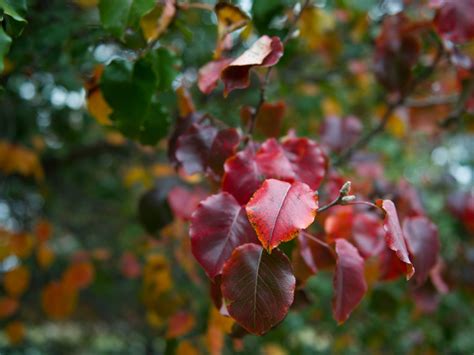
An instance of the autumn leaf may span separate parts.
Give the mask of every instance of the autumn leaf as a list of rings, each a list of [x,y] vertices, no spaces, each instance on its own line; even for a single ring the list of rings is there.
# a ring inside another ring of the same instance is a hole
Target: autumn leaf
[[[434,1],[430,1],[435,4],[435,7],[438,7],[434,21],[435,26],[437,30],[443,38],[456,43],[463,43],[468,41],[474,39],[474,20],[472,16],[474,12],[474,2],[470,0],[442,0]]]
[[[264,35],[257,40],[253,45],[240,56],[231,62],[222,72],[221,77],[224,83],[224,96],[226,96],[232,91],[236,89],[242,89],[248,87],[250,83],[249,74],[250,70],[254,67],[269,67],[275,65],[283,55],[283,45],[281,41],[278,37],[271,37]]]
[[[249,222],[244,208],[229,193],[224,192],[212,196],[201,202],[192,217],[190,228],[190,232],[192,252],[196,259],[206,271],[210,278],[213,278],[220,273],[224,264],[231,255],[234,249],[242,244],[251,243],[258,243],[257,237]]]
[[[278,137],[280,134],[282,122],[286,109],[286,104],[282,101],[278,101],[273,103],[265,101],[261,106],[255,119],[256,124],[255,128],[255,132],[263,135],[266,137]],[[243,106],[240,112],[240,116],[243,127],[247,127],[255,110],[253,107],[247,106]]]
[[[273,179],[267,179],[255,193],[249,202],[246,206],[247,215],[255,230],[260,241],[266,250],[270,252],[282,242],[286,242],[296,237],[299,230],[307,228],[314,220],[317,208],[317,198],[313,191],[306,184],[299,182],[289,183]]]
[[[171,317],[168,322],[168,326],[166,334],[166,338],[175,338],[180,337],[190,332],[194,328],[196,321],[194,317],[191,313],[184,311],[180,311]]]
[[[9,297],[1,297],[0,300],[0,319],[4,319],[9,317],[15,313],[17,311],[19,307],[19,303],[17,299]]]
[[[31,276],[30,270],[24,265],[20,265],[8,271],[4,274],[3,283],[5,290],[7,294],[13,297],[18,297],[22,295],[27,289],[29,285]]]
[[[75,289],[79,290],[88,287],[93,281],[95,276],[95,272],[93,264],[88,261],[79,261],[81,262],[76,262],[70,265],[63,275],[63,282],[66,287],[71,289]]]
[[[351,243],[344,239],[336,239],[335,244],[335,249],[337,257],[336,268],[333,279],[334,293],[332,304],[334,317],[340,324],[346,321],[351,313],[361,301],[367,290],[367,285],[364,276],[364,261],[356,249]]]
[[[77,293],[76,289],[72,289],[60,281],[53,281],[46,285],[41,292],[41,302],[44,312],[52,319],[58,320],[68,318],[74,311],[77,304]]]
[[[8,323],[5,327],[5,332],[7,336],[9,343],[13,345],[17,345],[23,342],[25,335],[25,330],[24,326],[22,322],[18,320],[14,320],[14,321]]]
[[[156,6],[149,12],[143,16],[140,20],[140,25],[143,32],[145,38],[149,43],[154,41],[160,37],[167,29],[170,25],[174,18],[176,14],[176,5],[175,0],[165,0],[162,2],[158,2]]]
[[[167,199],[170,207],[173,212],[174,216],[180,218],[184,220],[189,220],[197,207],[201,201],[205,199],[209,195],[206,191],[199,187],[190,189],[185,187],[179,186],[175,186],[169,191]]]
[[[245,244],[235,249],[231,257],[225,264],[222,279],[222,293],[227,302],[227,308],[231,316],[243,327],[252,334],[261,335],[265,333],[278,323],[285,317],[294,298],[295,282],[290,263],[286,255],[277,249],[272,254],[268,254],[262,247],[256,244]]]
[[[231,58],[222,58],[217,60],[212,61],[201,67],[198,73],[198,86],[201,92],[207,95],[211,93],[217,86],[223,70],[234,60]]]
[[[384,223],[383,225],[386,233],[385,238],[387,245],[406,266],[406,274],[407,280],[411,278],[415,272],[414,267],[410,259],[406,240],[401,228],[395,206],[391,200],[378,200],[377,204],[384,212]]]

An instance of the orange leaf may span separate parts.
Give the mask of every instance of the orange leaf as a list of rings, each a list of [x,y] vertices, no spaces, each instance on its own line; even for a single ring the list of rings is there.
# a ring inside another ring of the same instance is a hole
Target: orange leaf
[[[45,220],[39,220],[36,225],[35,228],[35,234],[39,242],[46,242],[51,237],[52,233],[52,224]]]
[[[15,345],[16,345],[22,342],[25,336],[25,331],[23,323],[17,320],[11,322],[6,325],[5,330],[6,335],[10,344]]]
[[[38,246],[36,253],[37,262],[42,269],[47,269],[51,265],[55,258],[55,256],[54,251],[45,243],[43,243]]]
[[[180,311],[174,315],[169,319],[167,332],[166,334],[166,338],[176,338],[184,335],[190,332],[194,328],[196,321],[194,317],[191,313],[184,311]]]
[[[50,283],[42,290],[41,297],[42,306],[44,311],[50,318],[59,320],[66,318],[74,312],[77,304],[77,293],[75,289],[69,289],[62,283],[58,281],[54,281]]]
[[[91,262],[86,261],[82,261],[71,264],[66,271],[63,276],[63,280],[64,284],[67,288],[80,290],[87,287],[91,284],[94,279],[95,273],[94,267]]]
[[[4,287],[6,291],[10,296],[17,297],[22,295],[27,289],[30,282],[30,271],[24,266],[18,266],[11,270],[6,272],[4,275]]]
[[[142,17],[140,21],[140,25],[143,32],[145,38],[149,43],[154,41],[160,37],[164,33],[171,23],[174,18],[176,14],[176,6],[174,0],[164,0],[163,2],[161,1],[149,12]]]
[[[8,297],[4,297],[0,298],[0,319],[8,318],[9,317],[15,313],[19,307],[19,303],[16,299]]]

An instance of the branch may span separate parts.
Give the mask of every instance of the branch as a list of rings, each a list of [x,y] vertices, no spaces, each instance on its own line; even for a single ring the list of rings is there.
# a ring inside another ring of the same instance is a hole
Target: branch
[[[320,213],[325,211],[334,206],[339,205],[343,205],[347,204],[355,199],[355,196],[351,195],[349,195],[351,187],[351,183],[350,181],[346,181],[341,188],[339,192],[339,196],[328,204],[318,208],[316,213]]]
[[[454,109],[449,114],[446,118],[439,122],[439,126],[442,128],[448,128],[451,124],[458,123],[460,119],[466,110],[466,106],[467,102],[474,93],[474,76],[469,79],[465,85],[461,94],[460,94]]]
[[[335,166],[339,166],[349,160],[356,151],[366,146],[375,136],[384,131],[390,117],[397,108],[405,103],[408,97],[418,86],[421,83],[428,78],[432,74],[439,63],[444,53],[444,50],[441,44],[439,44],[437,53],[431,65],[417,78],[412,81],[403,95],[401,95],[399,99],[394,102],[388,104],[387,108],[379,123],[364,135],[343,153],[339,157],[334,160],[333,165]]]
[[[266,89],[268,85],[271,72],[272,72],[273,67],[269,67],[266,72],[263,79],[260,84],[260,91],[259,100],[255,109],[250,118],[247,130],[247,136],[245,144],[246,144],[252,135],[256,125],[256,120],[263,104],[265,103],[266,99]],[[310,4],[311,0],[305,0],[301,7],[301,8],[297,15],[293,19],[289,27],[288,33],[286,35],[283,39],[282,43],[284,45],[291,39],[296,28],[298,22],[302,15],[304,11]]]

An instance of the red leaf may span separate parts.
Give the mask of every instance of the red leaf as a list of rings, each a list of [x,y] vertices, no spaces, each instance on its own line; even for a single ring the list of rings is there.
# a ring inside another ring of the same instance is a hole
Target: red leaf
[[[267,137],[278,137],[280,134],[282,121],[285,114],[286,106],[282,100],[274,103],[268,102],[264,102],[261,106],[255,119],[256,122],[255,131]],[[247,126],[250,119],[255,110],[253,107],[247,106],[243,106],[240,111],[240,115],[243,126]]]
[[[255,157],[255,159],[262,173],[268,178],[273,178],[293,182],[296,177],[290,162],[286,156],[282,147],[276,139],[272,138],[267,140],[262,144]]]
[[[184,220],[189,220],[192,214],[200,202],[208,196],[208,194],[206,191],[199,187],[192,190],[184,187],[178,186],[174,186],[169,192],[167,197],[168,203],[174,215]]]
[[[220,131],[215,127],[208,124],[193,123],[179,138],[177,142],[176,159],[183,167],[188,174],[192,174],[202,172],[215,172],[218,176],[221,171],[212,169],[223,165],[226,158],[233,155],[234,151],[238,144],[240,138],[238,132],[233,128],[225,129]]]
[[[190,228],[191,243],[192,253],[208,274],[211,279],[220,273],[224,264],[231,255],[234,249],[240,245],[247,243],[258,243],[258,240],[247,218],[244,208],[240,206],[233,196],[225,192],[212,196],[201,202],[192,217]]]
[[[209,62],[200,69],[198,75],[198,86],[201,91],[205,94],[211,93],[215,88],[217,84],[222,72],[233,60],[232,58],[225,58],[218,60]]]
[[[474,19],[472,14],[474,13],[474,1],[470,0],[444,0],[435,2],[440,5],[440,6],[434,19],[434,23],[438,31],[443,38],[456,43],[463,43],[468,41],[474,39]]]
[[[361,301],[367,290],[367,285],[364,276],[364,261],[354,246],[344,239],[336,239],[336,244],[335,249],[337,256],[336,268],[333,280],[334,294],[332,302],[333,310],[333,315],[339,324],[345,322],[351,313]]]
[[[306,184],[299,182],[289,183],[273,179],[267,179],[255,193],[249,202],[246,207],[247,214],[264,248],[270,251],[281,243],[293,239],[301,229],[307,228],[314,220],[317,208],[317,198],[314,192]]]
[[[319,269],[329,268],[327,267],[333,266],[335,261],[333,255],[328,248],[322,245],[307,237],[307,232],[299,232],[299,235],[297,241],[298,242],[297,247],[300,254],[303,260],[313,274],[317,273]],[[317,236],[313,238],[317,238]]]
[[[366,258],[380,254],[385,246],[384,236],[385,232],[379,217],[371,213],[359,213],[354,216],[352,231],[354,241],[361,255]]]
[[[331,214],[325,219],[324,224],[324,228],[327,238],[329,242],[333,242],[334,240],[339,238],[348,239],[352,236],[352,230],[354,215],[352,206],[337,206],[331,210]]]
[[[327,171],[327,158],[323,151],[317,143],[306,138],[287,138],[282,144],[285,154],[291,165],[294,173],[297,179],[309,185],[311,189],[316,190],[320,185]]]
[[[230,63],[222,72],[221,77],[225,84],[224,95],[226,96],[235,89],[240,89],[248,87],[250,83],[249,76],[249,72],[252,67],[267,67],[275,65],[279,60],[283,54],[283,45],[281,41],[278,37],[271,37],[264,35],[257,40],[253,45],[240,56]]]
[[[246,244],[237,248],[224,266],[222,277],[222,293],[227,302],[227,308],[229,313],[240,325],[253,334],[261,335],[278,323],[285,317],[293,301],[296,281],[289,261],[285,254],[277,249],[272,254],[268,254],[260,245],[252,244]]]
[[[264,176],[255,160],[254,146],[249,145],[246,149],[238,153],[226,161],[224,165],[224,170],[225,172],[222,181],[222,190],[231,193],[238,201],[242,205],[247,203],[252,195],[259,187],[264,179]]]
[[[359,119],[354,116],[350,116],[343,119],[336,116],[329,116],[325,118],[320,130],[321,140],[330,149],[335,152],[339,152],[351,146],[360,136],[363,127]]]
[[[413,261],[416,272],[414,279],[417,285],[421,285],[428,277],[431,270],[436,265],[440,247],[437,227],[427,218],[423,216],[405,218],[403,225],[403,231],[407,239],[407,244],[413,258]]]
[[[415,272],[413,265],[409,257],[406,241],[401,228],[395,206],[391,200],[378,200],[376,204],[383,209],[385,213],[384,221],[383,225],[386,233],[385,238],[387,245],[406,266],[406,274],[407,280],[411,278]]]

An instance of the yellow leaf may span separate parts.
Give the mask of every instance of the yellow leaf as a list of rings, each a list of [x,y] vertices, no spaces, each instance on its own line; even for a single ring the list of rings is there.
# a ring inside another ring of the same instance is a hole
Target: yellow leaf
[[[33,249],[34,243],[34,239],[30,234],[24,233],[15,234],[11,235],[10,240],[10,249],[13,254],[22,259],[24,259],[30,256]]]
[[[7,324],[5,328],[5,332],[7,336],[8,340],[12,345],[16,345],[22,342],[25,336],[25,331],[23,323],[17,320],[16,320]]]
[[[196,347],[190,342],[186,340],[182,341],[181,341],[176,349],[176,355],[197,355],[200,353]]]
[[[140,25],[143,32],[145,38],[148,42],[152,42],[159,38],[166,30],[169,26],[174,18],[176,11],[176,6],[174,0],[164,0],[164,3],[160,2],[149,12],[142,17],[140,21]]]
[[[113,111],[104,98],[101,91],[98,89],[90,93],[87,98],[87,108],[89,112],[100,124],[105,125],[110,125],[111,121],[109,117]]]
[[[32,176],[38,181],[42,181],[44,177],[44,173],[39,159],[37,155],[33,150],[17,145],[2,141],[0,141],[0,171],[1,171],[8,175],[13,174],[19,174],[25,176]]]
[[[82,8],[86,9],[89,8],[97,6],[98,2],[98,0],[74,0],[75,3]]]
[[[151,167],[151,171],[154,177],[162,177],[171,176],[175,175],[175,170],[168,164],[163,164],[157,163]]]
[[[146,319],[149,325],[154,328],[158,328],[164,325],[164,320],[158,313],[153,310],[149,310],[146,314]]]
[[[146,265],[145,265],[143,273],[143,279],[145,288],[145,292],[149,292],[152,294],[149,296],[157,296],[171,289],[173,284],[172,280],[170,267],[167,259],[163,255],[159,254],[152,254],[148,256]]]
[[[230,3],[224,2],[218,2],[215,7],[215,12],[217,16],[218,26],[218,36],[220,41],[228,34],[236,30],[245,26],[249,21],[249,17],[238,7]]]
[[[332,115],[336,116],[340,116],[342,113],[342,109],[340,105],[335,99],[326,97],[322,100],[322,108],[324,116],[332,116]]]
[[[126,170],[123,178],[123,182],[126,187],[131,187],[136,184],[141,184],[146,187],[150,187],[152,184],[152,180],[148,173],[147,172],[144,167],[140,166],[132,166]]]
[[[7,271],[4,275],[3,281],[5,290],[10,296],[14,297],[18,297],[22,295],[27,289],[29,285],[30,279],[30,271],[26,267],[22,265],[14,268],[14,269]]]
[[[298,23],[300,33],[300,37],[306,41],[311,49],[315,49],[320,48],[323,39],[327,34],[329,32],[335,29],[336,25],[336,20],[333,14],[327,10],[313,7],[309,7],[304,10]]]

